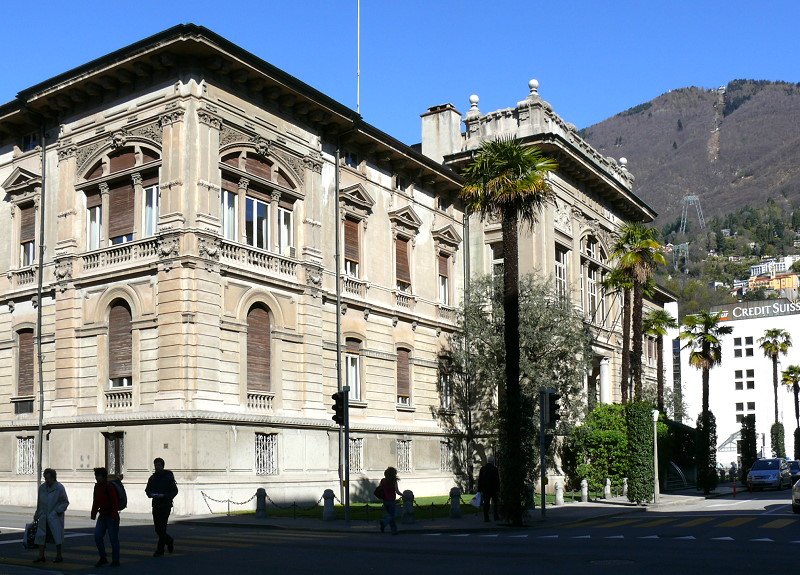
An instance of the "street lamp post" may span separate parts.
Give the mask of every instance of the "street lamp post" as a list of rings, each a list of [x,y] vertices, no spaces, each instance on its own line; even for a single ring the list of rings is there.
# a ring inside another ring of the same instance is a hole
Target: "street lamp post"
[[[652,411],[653,421],[653,429],[654,437],[653,441],[654,463],[654,503],[658,503],[660,491],[659,484],[658,461],[657,431],[657,424],[659,416],[659,411],[655,409]]]

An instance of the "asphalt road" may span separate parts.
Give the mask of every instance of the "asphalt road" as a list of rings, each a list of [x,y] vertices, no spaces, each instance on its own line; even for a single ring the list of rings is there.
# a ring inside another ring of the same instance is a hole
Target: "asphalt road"
[[[332,573],[429,574],[554,573],[674,574],[707,571],[748,574],[785,573],[800,547],[800,516],[791,513],[787,492],[764,492],[732,499],[709,500],[696,504],[587,521],[539,522],[523,530],[499,529],[493,532],[439,532],[384,534],[377,532],[356,533],[343,531],[321,532],[284,529],[238,528],[229,525],[201,526],[186,523],[170,526],[176,541],[175,554],[152,558],[155,542],[151,525],[122,525],[122,566],[118,569],[92,567],[97,557],[88,523],[70,531],[64,546],[65,564],[34,567],[31,562],[37,552],[20,548],[21,533],[5,529],[13,518],[0,516],[0,574],[56,572],[69,573],[146,573],[155,575],[241,573]]]

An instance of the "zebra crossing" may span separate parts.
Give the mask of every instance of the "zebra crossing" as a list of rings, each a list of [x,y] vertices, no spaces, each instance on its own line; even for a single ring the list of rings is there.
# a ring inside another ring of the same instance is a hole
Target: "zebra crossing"
[[[249,532],[238,529],[213,536],[194,535],[182,537],[176,536],[175,550],[171,557],[197,556],[201,554],[256,547],[271,543],[304,542],[346,538],[344,533],[314,533],[294,531],[265,530]],[[63,562],[55,565],[51,561],[53,549],[48,549],[48,561],[42,564],[32,562],[38,552],[34,550],[26,550],[9,545],[0,548],[0,573],[3,565],[21,566],[46,570],[57,567],[59,571],[71,571],[86,570],[92,568],[97,560],[97,551],[90,533],[71,533],[65,543],[62,550]],[[153,558],[154,542],[150,536],[147,540],[128,540],[121,536],[121,561],[123,565],[140,564],[143,569],[147,561],[169,561],[170,554],[163,558]],[[106,542],[106,552],[110,554],[109,542]]]

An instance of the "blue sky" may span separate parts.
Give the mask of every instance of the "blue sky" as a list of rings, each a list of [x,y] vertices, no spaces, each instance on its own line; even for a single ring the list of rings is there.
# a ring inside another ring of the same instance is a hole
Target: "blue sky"
[[[529,2],[452,0],[361,0],[361,112],[365,120],[408,144],[420,141],[420,114],[431,106],[451,101],[462,114],[467,111],[469,94],[479,94],[482,113],[514,105],[527,94],[527,80],[537,78],[541,94],[565,120],[583,128],[672,89],[689,86],[715,88],[739,78],[800,82],[800,1],[778,0],[763,3],[735,0],[678,0]],[[214,31],[354,109],[356,105],[356,0],[336,0],[211,2],[207,0],[114,2],[41,0],[37,2],[3,2],[0,71],[0,102],[7,102],[25,88],[178,23],[194,22]]]

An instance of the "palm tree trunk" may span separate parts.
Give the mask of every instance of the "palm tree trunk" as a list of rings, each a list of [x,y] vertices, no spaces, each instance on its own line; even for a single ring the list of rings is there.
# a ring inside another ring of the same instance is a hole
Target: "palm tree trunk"
[[[794,383],[792,387],[794,396],[794,403],[796,422],[796,428],[800,428],[800,384]]]
[[[702,412],[705,413],[709,411],[709,379],[710,369],[707,365],[702,368]],[[710,346],[707,342],[703,342],[702,349],[703,357],[708,358],[710,354]]]
[[[664,345],[663,336],[657,336],[657,407],[660,412],[664,412]]]
[[[631,296],[631,290],[626,287],[623,291],[624,304],[623,302],[623,335],[622,348],[621,371],[621,400],[623,404],[628,402],[628,394],[630,378],[630,333],[632,305]]]
[[[517,215],[514,211],[506,210],[502,215],[502,233],[504,249],[503,301],[504,319],[505,371],[505,405],[501,405],[501,452],[502,456],[501,469],[501,486],[503,505],[509,522],[514,525],[522,525],[522,500],[524,496],[525,472],[527,468],[522,447],[521,426],[520,346],[519,325],[519,293]]]
[[[643,333],[642,322],[643,288],[643,283],[637,280],[634,283],[633,294],[634,292],[632,316],[632,345],[631,370],[634,381],[634,397],[635,401],[640,401],[642,397],[642,345]]]
[[[773,366],[773,376],[774,398],[774,421],[777,425],[778,421],[778,369],[777,364],[778,360],[777,354],[772,356]]]

